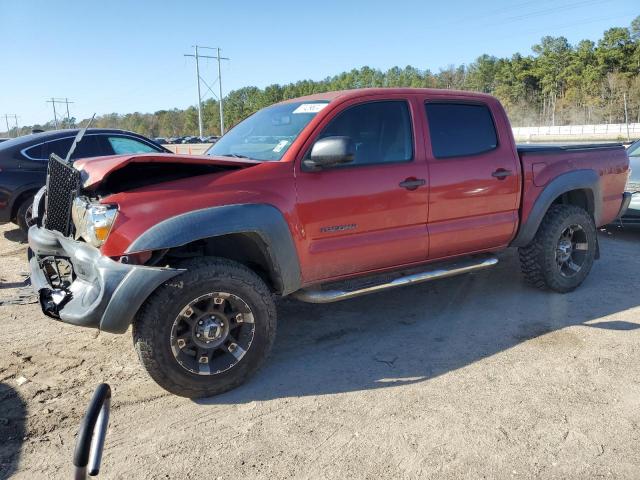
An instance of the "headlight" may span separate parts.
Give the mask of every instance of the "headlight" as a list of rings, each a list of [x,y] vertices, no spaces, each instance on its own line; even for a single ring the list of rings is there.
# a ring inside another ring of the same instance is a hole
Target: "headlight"
[[[72,217],[76,232],[76,238],[82,238],[89,243],[97,247],[103,245],[109,234],[117,214],[117,207],[113,205],[106,205],[95,203],[91,203],[83,198],[79,197],[74,200],[72,211]]]

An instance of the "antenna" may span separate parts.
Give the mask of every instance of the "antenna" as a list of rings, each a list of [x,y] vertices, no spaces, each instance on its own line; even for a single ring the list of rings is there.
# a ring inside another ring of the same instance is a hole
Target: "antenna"
[[[85,134],[87,129],[89,128],[92,123],[94,119],[96,114],[94,113],[92,117],[88,123],[85,127],[80,129],[73,142],[68,153],[65,158],[65,162],[68,164],[72,155],[75,150],[77,145],[82,139]]]

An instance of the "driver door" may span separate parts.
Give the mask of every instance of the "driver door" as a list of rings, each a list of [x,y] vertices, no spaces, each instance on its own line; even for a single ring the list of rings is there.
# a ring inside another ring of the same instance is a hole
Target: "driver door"
[[[349,136],[356,145],[356,155],[352,163],[314,171],[304,171],[299,158],[296,180],[298,213],[306,248],[301,252],[302,275],[305,282],[312,282],[424,261],[428,254],[427,218],[428,193],[427,170],[422,142],[415,142],[415,123],[421,124],[421,120],[412,103],[406,98],[392,98],[365,102],[361,100],[347,104],[323,122],[315,139],[337,136]]]

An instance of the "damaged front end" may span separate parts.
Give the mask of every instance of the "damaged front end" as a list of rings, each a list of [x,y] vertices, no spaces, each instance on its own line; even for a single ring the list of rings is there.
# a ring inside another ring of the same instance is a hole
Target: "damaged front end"
[[[68,259],[60,257],[50,256],[46,256],[38,260],[39,267],[48,281],[50,288],[42,288],[38,290],[39,301],[43,312],[50,317],[60,319],[60,309],[70,300],[72,296],[68,289],[73,282],[73,268]]]
[[[114,333],[124,333],[144,301],[159,285],[180,273],[178,269],[152,267],[122,263],[102,254],[98,248],[100,237],[92,238],[85,221],[88,215],[79,215],[83,207],[75,201],[82,194],[79,172],[59,157],[50,158],[45,198],[38,200],[36,224],[30,228],[29,235],[31,282],[39,297],[42,310],[48,316],[76,325],[95,328]],[[92,222],[99,227],[101,223],[93,215]],[[75,225],[72,219],[74,216],[79,225]],[[75,203],[76,216],[72,215]],[[100,233],[94,230],[93,236]],[[88,236],[87,242],[82,239]]]
[[[123,264],[101,254],[98,249],[84,242],[65,237],[58,232],[51,231],[34,225],[29,231],[29,246],[32,253],[30,261],[32,287],[37,291],[43,312],[49,316],[74,325],[94,328],[113,333],[125,333],[141,305],[156,288],[182,271],[178,269]]]

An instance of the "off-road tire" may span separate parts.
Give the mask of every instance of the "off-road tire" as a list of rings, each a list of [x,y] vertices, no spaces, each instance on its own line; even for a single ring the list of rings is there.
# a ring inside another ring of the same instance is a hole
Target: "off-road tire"
[[[31,218],[31,214],[32,206],[34,198],[31,196],[24,200],[17,209],[15,222],[19,227],[22,232],[27,235],[30,226]]]
[[[213,257],[205,257],[184,262],[176,266],[188,270],[166,282],[153,293],[138,312],[133,324],[133,340],[139,359],[150,376],[164,389],[174,394],[190,398],[207,397],[223,393],[240,385],[258,370],[271,350],[275,337],[277,319],[275,305],[271,291],[260,277],[248,268],[234,261]],[[242,298],[251,309],[255,323],[254,336],[250,347],[240,361],[229,370],[213,375],[200,375],[187,371],[179,364],[171,350],[170,339],[173,321],[184,306],[198,296],[216,291],[224,291]]]
[[[561,293],[571,292],[579,286],[587,276],[593,264],[597,248],[597,234],[594,221],[587,211],[579,207],[571,205],[553,205],[546,214],[534,238],[530,244],[519,249],[519,255],[522,271],[528,284],[543,290],[549,289]],[[586,235],[586,242],[588,246],[584,263],[578,273],[571,277],[566,277],[561,274],[556,258],[556,250],[560,237],[564,230],[573,224],[581,227]]]

